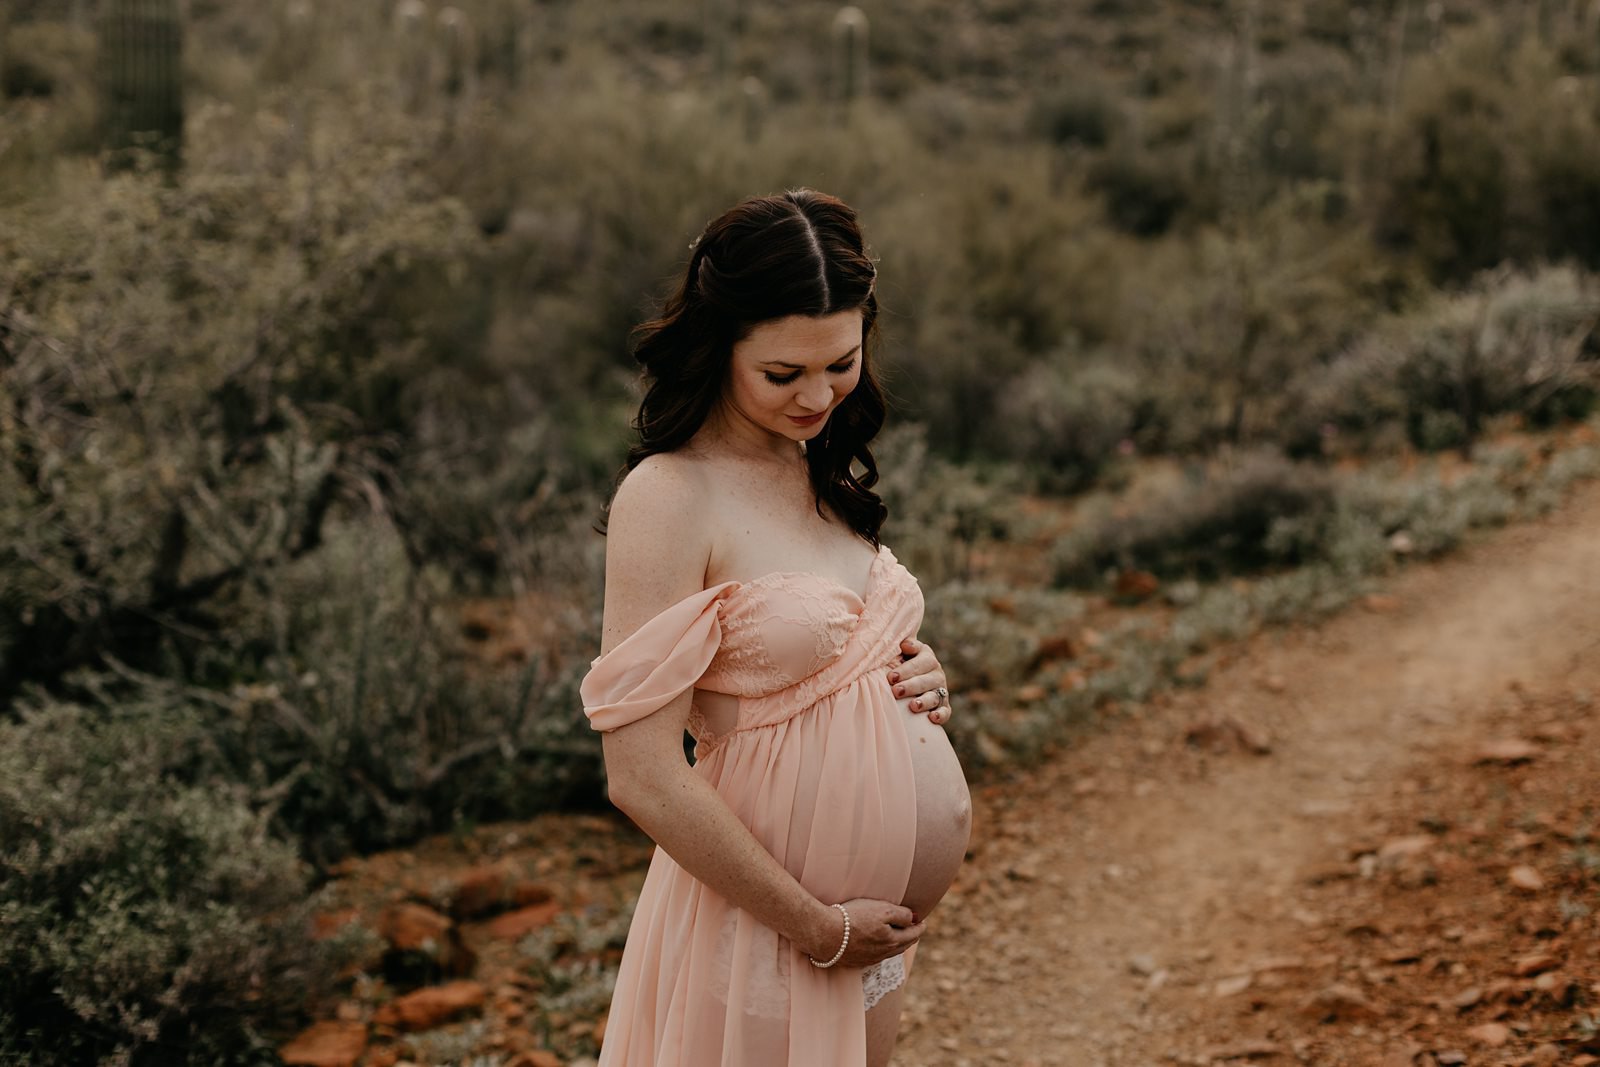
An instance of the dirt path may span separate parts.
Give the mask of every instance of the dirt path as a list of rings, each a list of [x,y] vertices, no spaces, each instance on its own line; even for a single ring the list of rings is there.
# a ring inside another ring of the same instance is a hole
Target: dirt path
[[[1319,625],[1261,634],[1237,648],[1203,688],[1171,694],[1012,783],[989,788],[977,800],[974,857],[938,913],[916,962],[897,1065],[1063,1064],[1078,1067],[1209,1061],[1195,1050],[1250,1028],[1226,1022],[1237,1009],[1225,999],[1229,977],[1272,969],[1261,962],[1301,952],[1326,919],[1312,895],[1316,870],[1352,864],[1351,841],[1392,836],[1395,805],[1422,768],[1430,768],[1445,823],[1472,822],[1472,764],[1461,748],[1516,723],[1530,689],[1584,721],[1600,712],[1600,484],[1584,484],[1551,517],[1500,531],[1438,563],[1413,566],[1389,582],[1385,594]],[[1368,1041],[1372,1058],[1319,1058],[1305,1040],[1259,1051],[1261,1061],[1413,1063],[1393,1020],[1353,1026]],[[1591,944],[1600,943],[1600,923],[1573,904],[1570,919]],[[1215,716],[1231,717],[1244,731],[1225,724],[1191,744],[1190,727]],[[1569,786],[1600,804],[1600,786],[1592,776]],[[1425,1063],[1556,1062],[1452,1057]],[[1257,732],[1270,740],[1270,753],[1256,754],[1247,742]],[[1599,1017],[1600,986],[1578,989]]]

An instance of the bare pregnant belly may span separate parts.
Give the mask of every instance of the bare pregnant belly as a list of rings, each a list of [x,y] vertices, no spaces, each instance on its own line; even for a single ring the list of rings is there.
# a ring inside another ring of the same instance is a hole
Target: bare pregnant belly
[[[971,801],[963,771],[943,727],[931,723],[927,715],[905,711],[903,701],[899,704],[905,717],[915,784],[917,815],[914,857],[903,904],[921,917],[926,916],[942,898],[953,881],[965,857],[971,826]]]

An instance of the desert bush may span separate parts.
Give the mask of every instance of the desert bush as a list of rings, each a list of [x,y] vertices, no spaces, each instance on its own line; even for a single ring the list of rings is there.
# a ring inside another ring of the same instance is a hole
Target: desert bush
[[[1594,207],[1600,187],[1600,84],[1563,71],[1558,55],[1532,36],[1509,35],[1492,25],[1455,35],[1440,55],[1419,60],[1405,82],[1399,117],[1378,139],[1369,179],[1374,232],[1383,244],[1416,255],[1438,280],[1461,281],[1508,258],[1519,264],[1572,257],[1592,268],[1599,262]]]
[[[1322,540],[1322,524],[1332,515],[1335,503],[1335,486],[1328,472],[1310,465],[1296,464],[1270,451],[1243,454],[1231,468],[1215,475],[1204,475],[1126,517],[1111,516],[1078,528],[1059,541],[1052,553],[1058,582],[1093,583],[1109,568],[1140,569],[1166,576],[1214,577],[1309,561],[1315,557]]]
[[[1133,435],[1152,417],[1151,404],[1139,375],[1125,363],[1099,353],[1075,356],[1064,353],[1042,358],[1020,374],[997,402],[992,448],[1024,470],[1039,489],[1056,493],[1078,492],[1098,482],[1109,465],[1131,444]]]
[[[932,453],[925,424],[905,423],[888,428],[873,444],[881,479],[876,488],[889,510],[882,537],[899,559],[930,587],[971,577],[975,554],[988,545],[1012,539],[1019,520],[1012,505],[1017,484],[1016,472],[1006,468],[956,464]]]
[[[24,678],[46,682],[107,652],[139,668],[192,655],[195,635],[214,633],[213,600],[318,549],[323,523],[347,501],[366,499],[404,471],[402,441],[424,403],[439,404],[453,365],[437,354],[469,329],[449,300],[449,278],[463,275],[473,243],[456,206],[433,198],[397,142],[346,157],[344,170],[315,185],[293,136],[240,144],[215,113],[191,125],[188,174],[178,187],[135,173],[93,183],[36,211],[0,267],[4,329],[0,349],[10,415],[0,427],[0,526],[5,532],[0,583],[0,661],[6,666],[0,700]]]
[[[1137,147],[1118,147],[1094,162],[1087,175],[1086,188],[1103,197],[1108,221],[1119,230],[1137,237],[1152,238],[1162,236],[1173,227],[1181,214],[1194,203],[1194,191],[1184,178],[1193,166],[1171,151],[1160,153]]]
[[[1466,292],[1438,295],[1409,312],[1382,321],[1335,360],[1296,381],[1287,436],[1303,450],[1319,449],[1331,433],[1343,438],[1342,448],[1370,449],[1375,439],[1387,428],[1403,429],[1406,440],[1423,450],[1470,449],[1492,416],[1520,412],[1537,425],[1586,415],[1600,394],[1600,365],[1594,360],[1600,319],[1600,290],[1593,279],[1569,267],[1547,267],[1525,273],[1498,271],[1480,276]]]
[[[1054,89],[1039,96],[1031,103],[1027,121],[1030,131],[1056,145],[1100,149],[1109,143],[1117,123],[1117,113],[1114,100],[1106,90],[1079,84]]]
[[[206,720],[214,709],[183,701],[119,700],[114,710],[38,698],[26,700],[19,720],[0,724],[0,970],[0,1048],[26,1048],[28,1064],[50,1067],[95,1063],[136,1065],[266,1063],[273,1055],[261,1027],[297,1016],[325,984],[338,959],[331,945],[310,940],[307,872],[290,843],[274,836],[241,787],[210,776],[216,764]]]
[[[95,43],[94,35],[88,29],[59,22],[21,22],[16,24],[0,26],[0,96],[10,100],[67,96],[80,91],[93,70]]]
[[[61,691],[74,668],[117,662],[135,689],[168,698],[204,693],[218,713],[206,722],[227,777],[320,863],[453,824],[601,799],[598,749],[575,715],[575,672],[597,644],[597,625],[570,590],[593,588],[596,554],[579,550],[595,511],[591,468],[546,411],[560,402],[519,384],[512,354],[489,343],[494,313],[481,292],[484,247],[459,204],[439,194],[422,163],[439,128],[357,100],[349,122],[367,122],[367,140],[329,169],[296,133],[239,138],[215,108],[191,121],[187,167],[181,185],[125,174],[40,205],[0,268],[4,414],[0,430],[0,702],[30,681]],[[542,647],[508,646],[512,667],[474,661],[455,611],[461,593],[552,594],[549,614],[578,613]]]
[[[926,597],[925,630],[935,636],[941,661],[950,677],[963,688],[1013,688],[1024,681],[1039,665],[1040,650],[1046,640],[1060,637],[1085,614],[1086,606],[1080,597],[1054,590],[1011,588],[998,583],[949,582],[930,590]]]
[[[1517,513],[1516,494],[1491,467],[1474,468],[1448,485],[1434,473],[1401,480],[1374,473],[1355,477],[1343,488],[1348,509],[1365,516],[1387,538],[1403,533],[1409,543],[1408,552],[1422,558],[1436,556],[1459,545],[1471,530],[1503,523]]]
[[[577,684],[598,641],[598,621],[580,605],[542,605],[553,622],[536,648],[510,643],[498,659],[475,654],[448,575],[435,566],[412,569],[397,532],[371,520],[331,525],[323,551],[283,567],[271,585],[256,587],[231,602],[228,640],[199,663],[198,673],[235,678],[213,697],[219,710],[208,729],[230,780],[244,783],[282,831],[300,841],[305,854],[325,864],[347,853],[389,846],[465,822],[480,822],[554,808],[592,806],[604,800],[599,744],[578,712]],[[178,683],[144,676],[140,683],[159,692]]]
[[[1307,182],[1263,206],[1247,228],[1206,229],[1149,257],[1144,280],[1131,304],[1130,345],[1145,376],[1153,413],[1137,436],[1147,450],[1178,453],[1209,452],[1222,444],[1279,443],[1291,383],[1342,349],[1374,317],[1373,294],[1404,284],[1387,264],[1373,260],[1366,240],[1323,212],[1329,186]]]

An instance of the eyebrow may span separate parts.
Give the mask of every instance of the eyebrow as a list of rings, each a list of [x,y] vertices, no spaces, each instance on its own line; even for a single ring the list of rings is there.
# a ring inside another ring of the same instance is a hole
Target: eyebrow
[[[774,366],[797,370],[802,370],[806,369],[804,365],[795,364],[779,361],[764,361],[759,366]],[[831,361],[829,365],[847,360],[861,350],[858,344],[836,359]]]

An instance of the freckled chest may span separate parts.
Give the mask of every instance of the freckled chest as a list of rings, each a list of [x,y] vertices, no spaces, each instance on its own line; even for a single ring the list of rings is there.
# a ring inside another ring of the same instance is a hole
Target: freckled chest
[[[715,505],[715,520],[725,536],[719,537],[723,568],[727,574],[758,574],[773,570],[820,570],[840,576],[863,571],[870,560],[869,551],[849,528],[825,507],[819,516],[813,491],[804,467],[778,476],[770,472],[737,470],[721,481]],[[840,557],[860,559],[859,566],[840,565]],[[860,589],[859,580],[845,585]],[[818,566],[833,561],[833,566]]]

